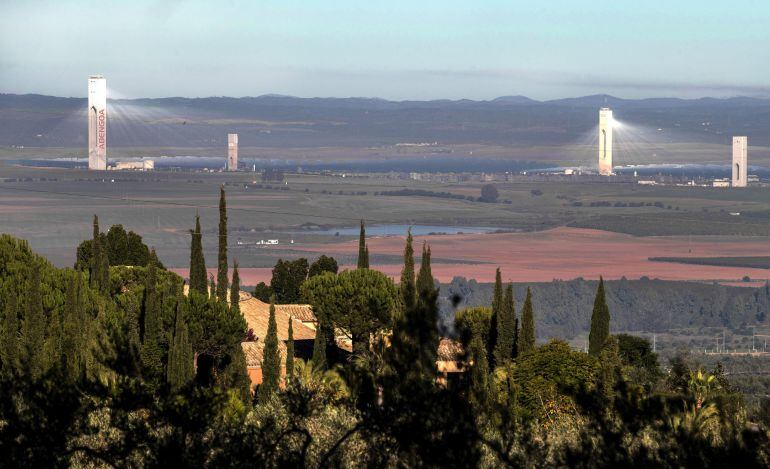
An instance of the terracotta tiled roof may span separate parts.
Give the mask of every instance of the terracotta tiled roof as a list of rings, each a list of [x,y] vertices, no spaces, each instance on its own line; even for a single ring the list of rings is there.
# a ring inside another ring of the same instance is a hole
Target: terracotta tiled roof
[[[254,336],[261,340],[266,336],[269,318],[269,313],[270,305],[259,300],[244,292],[241,292],[241,299],[239,303],[240,310],[246,320],[248,328],[252,329]],[[315,330],[307,326],[300,320],[294,317],[292,312],[303,307],[305,305],[275,305],[277,333],[280,342],[288,340],[288,325],[291,317],[292,322],[294,340],[311,340],[315,338]]]
[[[306,323],[316,323],[317,320],[311,305],[299,304],[292,304],[288,305],[279,305],[286,313],[299,320]]]
[[[242,348],[244,352],[246,363],[248,367],[261,367],[263,358],[264,343],[261,339],[253,342],[242,342]],[[285,343],[279,340],[278,345],[278,349],[280,354],[281,360],[280,362],[283,367],[287,351]]]

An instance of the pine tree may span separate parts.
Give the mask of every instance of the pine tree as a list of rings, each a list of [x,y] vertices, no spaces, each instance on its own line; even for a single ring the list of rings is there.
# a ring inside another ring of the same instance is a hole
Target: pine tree
[[[140,355],[143,367],[149,378],[156,381],[162,377],[162,350],[160,344],[162,329],[161,307],[162,307],[160,295],[157,288],[157,270],[154,264],[150,263],[147,267],[144,295],[143,310],[143,328],[142,343]]]
[[[7,376],[17,370],[19,366],[20,354],[19,326],[17,296],[13,291],[7,297],[3,319],[2,328],[2,332],[0,335],[0,362],[2,366],[2,373]]]
[[[220,186],[219,216],[218,253],[217,289],[216,294],[217,299],[223,302],[227,300],[228,265],[227,254],[227,216],[224,186]]]
[[[404,266],[401,273],[400,288],[402,303],[404,311],[411,309],[414,305],[416,300],[416,294],[415,275],[414,262],[413,239],[410,227],[408,234],[404,251]]]
[[[589,345],[588,349],[590,355],[598,356],[610,335],[610,313],[606,301],[603,278],[600,277],[600,281],[597,290],[592,313],[589,337]]]
[[[199,216],[196,213],[196,223],[195,228],[191,233],[192,240],[191,245],[190,271],[189,274],[189,286],[191,291],[195,291],[203,295],[208,296],[207,276],[205,262],[202,245],[202,236]]]
[[[240,314],[240,280],[238,270],[238,265],[237,261],[234,261],[232,278],[232,282],[230,290],[230,305],[231,311],[237,314]]]
[[[515,345],[516,324],[513,294],[513,287],[510,283],[506,289],[500,310],[500,312],[497,317],[497,339],[493,353],[496,365],[501,366],[512,358]]]
[[[184,313],[181,306],[181,301],[177,303],[175,324],[172,341],[168,354],[167,375],[167,381],[173,390],[178,390],[191,381],[194,376],[193,350],[190,342],[188,329],[184,319]]]
[[[286,380],[287,384],[293,377],[294,365],[294,346],[292,318],[290,316],[289,320],[288,333],[288,339],[286,344],[287,348],[286,365]]]
[[[487,355],[489,362],[489,368],[494,368],[495,364],[496,354],[493,352],[497,349],[498,335],[498,326],[501,319],[503,302],[503,294],[501,272],[499,266],[496,270],[495,284],[493,293],[492,306],[492,315],[490,325],[487,347]]]
[[[269,314],[268,328],[264,341],[262,371],[262,382],[259,389],[259,397],[260,401],[265,402],[278,390],[280,379],[280,354],[278,348],[277,326],[275,316],[275,300],[271,299]]]
[[[522,310],[521,328],[518,341],[518,354],[520,355],[528,352],[534,350],[535,346],[535,328],[532,301],[531,289],[528,287],[525,301]]]
[[[359,246],[357,268],[369,268],[369,262],[368,247],[366,246],[365,233],[365,226],[363,218],[360,223]]]
[[[22,334],[24,345],[24,360],[26,368],[32,379],[38,378],[44,373],[45,357],[43,353],[46,325],[46,320],[43,308],[41,287],[40,266],[38,261],[33,261],[31,268],[26,290],[26,302],[25,317],[22,326]]]

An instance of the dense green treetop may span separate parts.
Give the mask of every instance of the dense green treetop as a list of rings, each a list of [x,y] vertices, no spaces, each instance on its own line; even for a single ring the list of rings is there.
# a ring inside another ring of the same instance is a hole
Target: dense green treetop
[[[308,273],[308,277],[312,277],[326,272],[330,272],[335,274],[338,273],[338,269],[339,269],[337,261],[332,257],[324,255],[322,255],[311,264]]]
[[[124,265],[131,266],[146,266],[151,258],[150,248],[144,243],[141,236],[132,231],[127,232],[121,224],[111,226],[107,233],[99,233],[100,244],[107,254],[110,266]],[[86,271],[90,265],[93,247],[93,238],[81,242],[77,249],[75,269]],[[156,258],[159,268],[163,266]]]
[[[300,258],[293,261],[279,259],[272,271],[272,276],[270,288],[272,293],[275,297],[276,304],[287,304],[298,303],[300,299],[300,288],[307,278],[309,269],[308,262],[306,258]]]
[[[390,278],[378,271],[367,269],[346,270],[338,275],[327,273],[309,279],[302,287],[302,299],[312,305],[321,320],[327,320],[349,335],[353,342],[354,351],[361,352],[367,348],[370,334],[389,328],[392,324],[392,318],[398,306],[397,289]]]

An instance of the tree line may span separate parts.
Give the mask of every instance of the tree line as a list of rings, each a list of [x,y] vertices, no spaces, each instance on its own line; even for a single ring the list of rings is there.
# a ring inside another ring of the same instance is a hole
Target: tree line
[[[535,290],[528,292],[519,310],[511,285],[504,285],[498,271],[490,306],[463,308],[457,315],[459,373],[443,381],[438,367],[446,340],[438,329],[438,287],[432,275],[430,245],[422,244],[419,260],[408,232],[399,283],[370,267],[363,222],[357,269],[297,276],[300,300],[312,304],[319,323],[311,360],[296,359],[290,339],[282,357],[275,314],[276,293],[297,290],[273,287],[262,359],[263,383],[255,390],[250,389],[241,343],[247,335],[239,307],[240,289],[237,263],[227,263],[227,220],[225,194],[221,189],[217,276],[207,276],[198,216],[191,234],[190,270],[188,283],[150,259],[144,266],[112,265],[95,218],[89,264],[78,269],[58,269],[33,252],[24,241],[0,235],[0,451],[12,465],[231,466],[437,466],[446,467],[535,466],[615,467],[620,465],[761,467],[769,464],[768,422],[751,418],[719,367],[710,371],[682,361],[672,363],[670,373],[663,373],[646,339],[611,334],[612,316],[603,280],[595,291],[588,353],[577,351],[558,339],[538,343]],[[352,342],[352,354],[340,353],[339,340]]]

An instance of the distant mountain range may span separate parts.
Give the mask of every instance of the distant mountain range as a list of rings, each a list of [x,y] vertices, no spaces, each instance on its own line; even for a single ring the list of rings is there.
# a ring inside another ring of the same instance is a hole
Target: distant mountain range
[[[562,145],[584,141],[596,125],[599,106],[612,106],[616,118],[634,130],[628,137],[655,142],[698,142],[728,144],[732,135],[748,135],[752,145],[770,145],[770,100],[746,97],[686,99],[671,98],[625,99],[605,95],[538,101],[522,96],[505,96],[487,101],[462,100],[392,101],[376,98],[303,98],[275,95],[257,97],[157,98],[109,100],[108,138],[110,146],[220,148],[228,132],[239,132],[241,147],[365,147],[424,142],[518,146]],[[0,94],[0,145],[17,145],[47,147],[82,147],[87,140],[86,99],[31,95]]]

